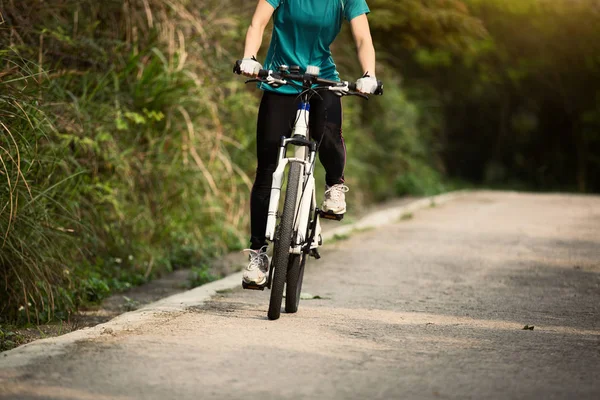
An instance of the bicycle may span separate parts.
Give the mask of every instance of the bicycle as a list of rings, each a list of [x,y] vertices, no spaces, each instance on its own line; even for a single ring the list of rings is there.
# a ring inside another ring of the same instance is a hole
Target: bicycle
[[[356,84],[351,82],[327,80],[319,78],[319,67],[309,66],[304,74],[300,74],[300,68],[296,66],[291,67],[281,66],[278,71],[260,70],[256,78],[247,80],[246,83],[259,82],[275,86],[291,85],[300,89],[300,102],[291,137],[282,137],[276,170],[273,175],[267,221],[266,236],[267,240],[273,243],[273,256],[266,284],[260,285],[242,283],[244,289],[260,290],[271,289],[269,308],[267,316],[269,320],[277,320],[280,316],[284,287],[286,292],[285,311],[292,314],[298,310],[306,261],[309,256],[320,259],[318,249],[322,244],[320,218],[342,220],[344,216],[320,211],[316,203],[314,171],[318,147],[316,142],[310,139],[308,126],[310,110],[310,98],[322,90],[331,90],[342,96],[353,95],[368,99],[368,96],[356,91]],[[278,213],[285,169],[289,165],[287,185],[282,214]],[[296,146],[293,157],[286,157],[288,145]],[[241,61],[237,61],[233,71],[241,75]],[[383,95],[383,86],[380,81],[376,94]]]

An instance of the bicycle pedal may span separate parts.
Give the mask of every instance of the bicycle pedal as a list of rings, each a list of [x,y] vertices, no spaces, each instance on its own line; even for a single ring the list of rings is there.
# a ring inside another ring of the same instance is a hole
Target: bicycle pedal
[[[267,286],[267,282],[261,285],[258,285],[254,283],[248,283],[244,281],[242,281],[242,285],[243,289],[252,290],[257,290],[264,291],[264,290]]]
[[[335,214],[331,212],[325,212],[321,210],[320,211],[320,217],[326,219],[340,221],[344,218],[344,214]]]

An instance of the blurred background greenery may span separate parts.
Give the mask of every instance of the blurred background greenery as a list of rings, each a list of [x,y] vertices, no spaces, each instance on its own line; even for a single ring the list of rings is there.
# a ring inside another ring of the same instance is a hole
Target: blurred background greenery
[[[67,317],[73,310],[176,269],[204,265],[208,259],[247,245],[249,191],[254,172],[255,120],[260,93],[231,74],[232,63],[242,55],[243,39],[256,2],[235,0],[0,0],[0,291],[0,322],[43,322]],[[459,187],[485,187],[545,191],[600,192],[600,6],[596,0],[370,0],[370,20],[378,58],[378,77],[386,82],[386,95],[367,102],[345,98],[345,134],[349,155],[346,174],[352,191],[351,206],[357,208],[400,195],[429,195]],[[360,72],[347,26],[331,49],[344,79],[358,78]]]

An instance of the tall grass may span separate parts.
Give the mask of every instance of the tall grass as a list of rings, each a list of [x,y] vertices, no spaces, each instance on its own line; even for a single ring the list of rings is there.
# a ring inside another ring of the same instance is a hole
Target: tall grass
[[[50,315],[54,309],[65,310],[73,307],[69,296],[61,296],[62,288],[69,283],[68,255],[73,242],[72,234],[79,226],[69,205],[62,201],[62,194],[72,186],[76,175],[63,175],[60,170],[60,154],[44,147],[54,127],[38,104],[36,93],[41,75],[32,69],[33,65],[25,62],[8,49],[1,53],[6,63],[0,83],[0,175],[2,182],[0,189],[0,230],[2,236],[0,240],[0,276],[3,288],[0,292],[0,314],[19,314],[29,319],[33,315]]]
[[[217,18],[218,1],[211,4],[212,13],[194,11],[183,1],[72,1],[52,0],[42,4],[0,2],[3,12],[2,47],[13,55],[3,54],[2,93],[11,88],[11,97],[2,96],[3,126],[8,143],[2,142],[3,170],[7,190],[1,192],[3,239],[0,276],[5,284],[0,313],[9,318],[32,318],[31,308],[38,319],[52,318],[54,310],[68,311],[86,301],[97,300],[114,290],[144,281],[167,270],[198,264],[202,259],[242,245],[246,238],[250,156],[245,154],[252,143],[240,129],[251,114],[253,97],[236,87],[221,84],[219,79],[231,59],[220,41],[228,38],[223,29],[229,30],[232,37],[238,37],[237,20]],[[225,119],[218,108],[227,103],[238,108]]]
[[[242,52],[243,38],[254,3],[237,0],[104,0],[48,0],[44,2],[0,0],[0,57],[0,161],[0,212],[0,316],[8,320],[39,321],[63,317],[84,303],[98,301],[112,292],[146,281],[166,271],[203,264],[206,259],[247,244],[249,192],[254,171],[255,123],[259,94],[231,75],[231,64]],[[395,105],[410,108],[399,114],[385,104],[385,120],[377,123],[358,101],[347,101],[346,136],[350,154],[347,174],[353,186],[354,205],[394,195],[394,182],[400,173],[428,163],[416,130],[419,121],[396,87]]]

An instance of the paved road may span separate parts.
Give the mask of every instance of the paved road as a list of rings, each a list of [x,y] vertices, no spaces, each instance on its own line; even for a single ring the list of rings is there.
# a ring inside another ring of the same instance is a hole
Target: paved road
[[[411,219],[393,223],[381,229],[352,235],[350,239],[325,248],[322,260],[310,263],[305,280],[305,290],[323,299],[302,302],[300,312],[272,322],[265,319],[269,293],[236,290],[221,294],[197,308],[180,313],[162,315],[141,328],[74,344],[65,355],[39,358],[34,364],[11,368],[4,359],[0,365],[0,398],[28,399],[488,399],[599,399],[600,391],[600,197],[498,193],[478,193],[438,207],[420,211]],[[526,325],[535,326],[534,331],[521,329]]]

